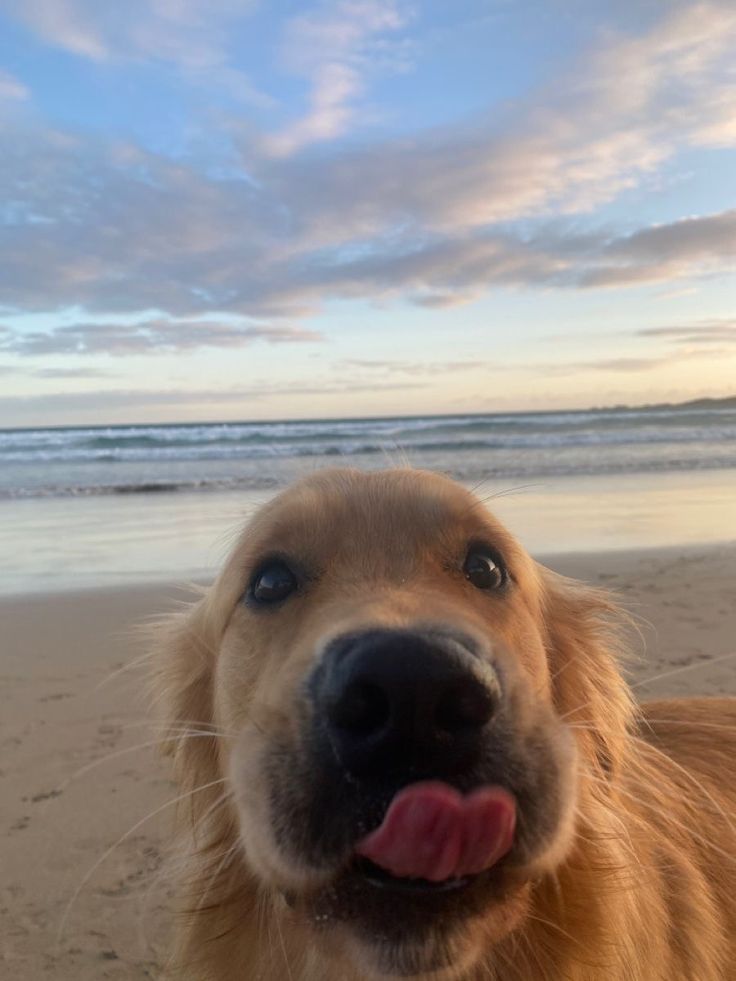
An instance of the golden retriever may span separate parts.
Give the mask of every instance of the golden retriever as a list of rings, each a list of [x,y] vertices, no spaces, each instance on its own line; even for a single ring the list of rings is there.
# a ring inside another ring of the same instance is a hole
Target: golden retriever
[[[166,622],[158,642],[156,687],[166,711],[166,741],[180,786],[181,905],[166,977],[202,981],[351,981],[408,978],[420,981],[715,981],[736,978],[736,879],[733,814],[736,797],[736,698],[661,701],[637,707],[620,671],[621,618],[607,594],[558,576],[536,563],[473,495],[445,477],[408,468],[381,472],[321,471],[272,499],[250,522],[216,582],[195,605]]]

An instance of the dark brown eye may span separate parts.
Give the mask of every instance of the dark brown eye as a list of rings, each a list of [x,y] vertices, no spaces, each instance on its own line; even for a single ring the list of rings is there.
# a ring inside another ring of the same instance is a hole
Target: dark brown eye
[[[297,579],[291,569],[284,563],[280,561],[273,561],[261,569],[255,577],[249,591],[251,598],[258,603],[269,604],[279,602],[287,597],[297,589]]]
[[[468,553],[463,566],[465,577],[477,588],[483,590],[495,590],[504,586],[508,578],[507,572],[499,556],[482,549],[473,549]]]

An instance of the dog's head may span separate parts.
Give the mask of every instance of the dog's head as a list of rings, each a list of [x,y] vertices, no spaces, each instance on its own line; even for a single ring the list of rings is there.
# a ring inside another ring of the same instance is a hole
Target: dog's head
[[[552,576],[535,563],[472,494],[445,478],[416,470],[377,472],[329,471],[310,477],[275,498],[254,517],[213,588],[176,634],[189,640],[171,646],[168,685],[173,697],[171,713],[180,773],[193,784],[225,777],[232,801],[231,824],[251,873],[266,892],[287,902],[325,950],[348,958],[365,977],[459,977],[525,918],[533,884],[559,868],[573,844],[579,800],[580,765],[596,768],[602,781],[616,765],[626,706],[617,674],[601,643],[603,601]],[[217,727],[216,751],[208,754],[175,733],[177,721]],[[574,733],[568,724],[573,717],[587,723]]]

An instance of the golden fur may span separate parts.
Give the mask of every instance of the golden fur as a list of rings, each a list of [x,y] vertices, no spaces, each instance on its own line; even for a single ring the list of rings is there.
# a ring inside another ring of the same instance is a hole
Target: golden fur
[[[156,691],[165,711],[166,740],[182,795],[178,817],[181,901],[167,978],[195,981],[362,981],[390,977],[340,923],[322,930],[304,914],[298,895],[324,886],[312,870],[284,862],[270,838],[267,777],[253,745],[266,746],[272,738],[300,740],[296,708],[300,682],[324,639],[357,624],[415,624],[432,611],[432,622],[464,621],[508,651],[526,691],[520,711],[554,716],[547,729],[553,742],[571,736],[571,782],[561,789],[569,812],[531,870],[496,906],[451,937],[453,965],[412,974],[422,981],[722,981],[736,976],[736,807],[736,699],[686,699],[636,705],[621,673],[621,617],[608,594],[556,575],[534,562],[470,494],[443,477],[406,469],[370,474],[331,470],[309,477],[265,506],[250,523],[214,585],[195,605],[163,623],[158,636]],[[277,612],[254,616],[241,601],[258,557],[272,550],[298,556],[320,572],[319,586]],[[450,554],[467,536],[489,538],[510,559],[515,581],[513,600],[490,602],[457,577],[447,578],[432,549]]]

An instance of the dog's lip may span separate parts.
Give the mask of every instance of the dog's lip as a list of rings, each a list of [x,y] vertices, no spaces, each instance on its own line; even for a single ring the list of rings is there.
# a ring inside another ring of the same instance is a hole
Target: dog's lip
[[[449,892],[455,892],[467,887],[478,876],[470,875],[450,878],[439,882],[435,882],[420,878],[401,877],[393,875],[370,860],[363,857],[356,857],[351,867],[351,872],[372,886],[378,889],[406,894],[435,894]]]

